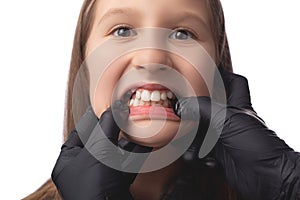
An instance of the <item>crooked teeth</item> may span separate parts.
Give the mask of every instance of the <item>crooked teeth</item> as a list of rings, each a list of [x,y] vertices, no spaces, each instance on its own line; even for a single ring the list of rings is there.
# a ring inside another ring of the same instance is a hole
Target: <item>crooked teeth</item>
[[[139,101],[138,99],[134,99],[133,106],[138,106],[140,102]]]
[[[144,101],[140,100],[139,105],[144,105],[146,103]]]
[[[166,92],[162,92],[160,97],[162,101],[163,100],[167,100],[167,93]]]
[[[164,100],[163,106],[168,107],[169,103],[169,101],[168,100]]]
[[[167,97],[170,99],[174,98],[173,97],[173,93],[169,91],[167,93]]]
[[[137,99],[141,99],[141,91],[137,90],[139,91],[136,91],[136,97]]]
[[[133,106],[133,104],[134,100],[132,99],[131,98],[129,105],[129,106]]]

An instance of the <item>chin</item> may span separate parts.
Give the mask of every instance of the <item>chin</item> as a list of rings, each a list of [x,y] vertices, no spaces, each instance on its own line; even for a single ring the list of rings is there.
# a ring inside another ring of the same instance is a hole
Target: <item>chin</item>
[[[178,138],[177,133],[179,129],[180,122],[176,121],[172,121],[150,120],[136,120],[131,123],[133,124],[126,127],[127,133],[123,132],[122,132],[124,137],[130,141],[135,143],[138,144],[151,147],[158,148],[162,147],[166,145],[176,137]],[[159,127],[157,126],[162,124],[163,121],[163,126]],[[140,128],[135,128],[138,127]]]

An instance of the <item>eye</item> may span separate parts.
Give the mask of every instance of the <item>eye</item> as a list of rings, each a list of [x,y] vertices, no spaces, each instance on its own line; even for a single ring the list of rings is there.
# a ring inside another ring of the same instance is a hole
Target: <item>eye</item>
[[[129,37],[137,35],[137,33],[131,28],[127,26],[122,25],[122,26],[117,27],[115,28],[111,31],[113,35],[113,36],[118,37]]]
[[[183,29],[178,29],[174,31],[174,33],[173,31],[169,37],[171,39],[186,40],[194,38],[194,34],[190,31]]]

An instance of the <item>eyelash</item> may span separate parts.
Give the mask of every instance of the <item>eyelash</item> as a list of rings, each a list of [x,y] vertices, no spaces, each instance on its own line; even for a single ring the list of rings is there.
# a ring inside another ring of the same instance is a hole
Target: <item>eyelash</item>
[[[185,27],[177,27],[173,30],[176,31],[185,31],[189,33],[191,37],[191,38],[196,39],[197,39],[197,34],[195,34],[195,32],[189,28]],[[119,29],[123,28],[132,29],[134,29],[130,26],[125,24],[122,24],[118,25],[109,31],[108,35],[111,35],[112,34]]]
[[[116,26],[111,30],[109,31],[108,35],[111,35],[112,34],[119,29],[124,28],[132,29],[132,27],[128,25],[124,24],[121,24]]]
[[[191,36],[191,38],[196,39],[197,39],[197,35],[194,30],[191,29],[186,27],[178,27],[173,30],[175,31],[187,31]]]

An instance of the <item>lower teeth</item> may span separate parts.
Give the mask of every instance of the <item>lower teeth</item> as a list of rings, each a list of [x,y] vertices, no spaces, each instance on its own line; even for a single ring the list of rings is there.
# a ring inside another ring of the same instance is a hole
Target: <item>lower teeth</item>
[[[161,100],[156,102],[154,101],[144,101],[136,99],[133,100],[132,98],[129,103],[129,106],[134,106],[132,107],[141,106],[149,106],[160,105],[164,107],[170,107],[170,103],[171,104],[169,100],[163,100],[165,101]]]

